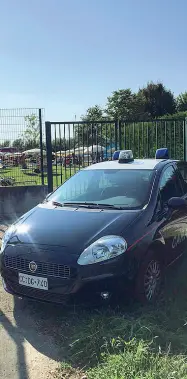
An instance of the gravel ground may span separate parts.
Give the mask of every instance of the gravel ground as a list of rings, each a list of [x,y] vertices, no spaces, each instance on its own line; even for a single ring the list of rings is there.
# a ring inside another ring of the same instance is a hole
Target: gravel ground
[[[0,379],[47,379],[52,378],[60,360],[60,356],[59,349],[53,337],[54,317],[52,306],[50,305],[23,300],[14,297],[6,293],[3,289],[1,279],[0,282]],[[0,226],[0,239],[2,238],[3,234],[7,227],[7,223],[2,223]],[[50,318],[45,316],[50,314]]]

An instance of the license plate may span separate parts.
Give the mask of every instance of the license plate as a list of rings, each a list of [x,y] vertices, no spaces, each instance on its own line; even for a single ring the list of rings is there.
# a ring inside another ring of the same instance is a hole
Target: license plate
[[[25,286],[35,288],[37,289],[48,290],[48,279],[46,278],[29,275],[21,273],[19,273],[19,284]]]

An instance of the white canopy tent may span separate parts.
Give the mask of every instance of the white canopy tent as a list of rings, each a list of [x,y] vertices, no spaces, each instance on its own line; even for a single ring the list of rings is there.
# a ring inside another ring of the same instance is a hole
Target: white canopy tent
[[[92,152],[94,153],[98,153],[96,152],[100,153],[105,150],[105,147],[104,147],[100,145],[95,145],[91,146],[87,147],[89,148],[85,148],[84,153],[89,154],[91,154]]]
[[[23,154],[28,155],[40,155],[41,154],[41,150],[38,148],[34,148],[36,149],[32,149],[24,151]],[[44,149],[43,151],[43,155],[46,155],[46,151]]]
[[[63,156],[67,155],[66,156],[70,154],[75,153],[77,155],[82,155],[84,153],[84,149],[86,148],[83,147],[78,147],[74,149],[69,149],[71,150],[67,149],[66,151],[59,151],[55,153],[55,155],[59,156]]]
[[[64,156],[65,155],[65,151],[59,151],[54,154],[57,156]]]
[[[85,149],[82,145],[81,147],[79,147],[75,148],[75,153],[78,154],[83,154],[83,153]]]

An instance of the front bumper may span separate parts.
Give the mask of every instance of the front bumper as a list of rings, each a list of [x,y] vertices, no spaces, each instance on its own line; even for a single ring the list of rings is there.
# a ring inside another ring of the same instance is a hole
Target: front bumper
[[[83,282],[79,283],[75,281],[72,286],[68,285],[64,285],[63,281],[60,280],[54,285],[49,278],[50,287],[48,291],[33,288],[19,285],[18,280],[14,281],[8,276],[2,274],[3,284],[5,291],[13,295],[20,297],[25,297],[33,299],[40,301],[56,303],[63,304],[69,304],[76,303],[83,300],[91,302],[97,299],[101,298],[101,294],[106,292],[110,295],[123,288],[123,284],[127,289],[127,283],[124,278],[121,278],[121,287],[119,283],[120,282],[119,278],[104,278],[91,281],[87,282]]]
[[[100,296],[102,292],[114,293],[117,291],[122,291],[127,288],[131,281],[129,279],[133,274],[129,275],[131,266],[128,258],[124,256],[113,260],[104,262],[97,264],[85,266],[79,266],[77,263],[77,257],[71,255],[71,263],[69,255],[63,254],[63,264],[67,264],[71,265],[72,271],[73,274],[66,278],[55,277],[42,274],[29,272],[28,270],[24,271],[22,266],[14,268],[7,267],[4,254],[1,258],[1,273],[3,280],[4,289],[8,292],[14,295],[31,298],[37,300],[58,303],[70,303],[81,297],[91,299],[95,296]],[[44,277],[48,278],[48,290],[41,290],[26,286],[20,285],[18,280],[19,272],[25,273],[28,275]],[[30,256],[30,261],[34,260],[38,261],[38,256],[44,261],[44,255],[42,258],[42,254],[37,254],[37,256]],[[13,252],[11,249],[6,249],[6,256],[12,256]],[[28,254],[20,254],[22,260],[24,259],[28,259]],[[17,257],[16,252],[14,252],[14,260]],[[45,256],[45,258],[49,260],[49,256]],[[62,264],[62,256],[59,263]],[[58,257],[56,257],[56,262],[58,262]]]

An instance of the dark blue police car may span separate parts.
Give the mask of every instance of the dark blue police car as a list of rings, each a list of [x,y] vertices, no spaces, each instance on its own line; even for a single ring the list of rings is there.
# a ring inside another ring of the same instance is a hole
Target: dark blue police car
[[[80,171],[68,180],[43,202],[19,219],[5,234],[2,242],[1,253],[1,273],[5,290],[15,295],[53,302],[64,302],[84,290],[91,296],[91,292],[98,293],[105,299],[118,289],[125,292],[129,283],[137,298],[144,303],[154,301],[159,294],[165,269],[169,265],[175,262],[185,251],[187,243],[187,184],[186,180],[187,166],[185,162],[168,159],[167,149],[158,149],[155,159],[134,160],[131,151],[125,151],[115,152],[113,161],[95,164]]]

